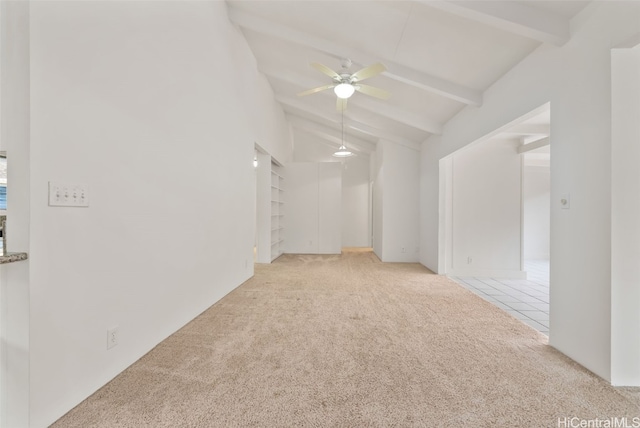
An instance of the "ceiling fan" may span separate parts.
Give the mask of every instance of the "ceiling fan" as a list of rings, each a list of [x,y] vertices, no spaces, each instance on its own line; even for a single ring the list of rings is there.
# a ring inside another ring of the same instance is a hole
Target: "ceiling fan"
[[[324,65],[319,63],[311,63],[310,65],[317,70],[325,74],[333,79],[333,83],[325,85],[304,91],[297,94],[299,96],[303,96],[312,94],[333,88],[337,97],[337,107],[338,111],[343,111],[346,107],[348,98],[352,96],[355,91],[363,93],[367,95],[382,99],[389,99],[390,93],[382,89],[362,84],[360,82],[384,72],[387,68],[381,63],[377,63],[364,68],[354,73],[349,73],[348,70],[352,63],[348,58],[341,61],[341,72],[339,73]]]

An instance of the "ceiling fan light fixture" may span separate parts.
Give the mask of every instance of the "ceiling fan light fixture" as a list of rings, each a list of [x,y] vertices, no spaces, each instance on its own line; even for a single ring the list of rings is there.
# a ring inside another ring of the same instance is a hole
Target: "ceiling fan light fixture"
[[[341,83],[336,86],[335,85],[334,91],[337,97],[343,99],[347,99],[352,96],[355,91],[355,90],[354,86],[348,83]]]
[[[343,158],[345,157],[349,157],[353,155],[353,153],[347,149],[345,145],[344,144],[340,146],[340,148],[332,155],[335,157]]]

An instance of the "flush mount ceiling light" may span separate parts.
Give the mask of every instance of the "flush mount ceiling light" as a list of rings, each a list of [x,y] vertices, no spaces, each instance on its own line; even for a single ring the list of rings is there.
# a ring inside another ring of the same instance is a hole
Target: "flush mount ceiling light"
[[[343,158],[349,157],[354,155],[354,153],[353,153],[346,148],[344,141],[344,111],[343,109],[341,113],[342,121],[342,140],[341,138],[342,143],[338,150],[334,153],[333,154],[334,157]]]

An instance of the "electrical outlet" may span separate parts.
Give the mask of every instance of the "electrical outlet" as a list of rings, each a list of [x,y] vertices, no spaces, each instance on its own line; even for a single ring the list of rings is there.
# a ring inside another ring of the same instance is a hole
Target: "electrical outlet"
[[[107,330],[107,349],[110,349],[117,345],[119,337],[118,336],[118,328],[117,326]]]
[[[406,253],[406,251],[405,247],[401,247],[401,253]]]
[[[472,264],[473,259],[471,259],[473,258],[469,256],[467,260],[467,261],[468,264]]]

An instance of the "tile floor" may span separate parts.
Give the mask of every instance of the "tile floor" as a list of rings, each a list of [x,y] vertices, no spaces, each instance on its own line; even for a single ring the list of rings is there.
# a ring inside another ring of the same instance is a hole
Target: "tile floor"
[[[528,280],[518,280],[470,277],[450,277],[464,287],[509,313],[516,318],[547,335],[549,331],[549,260],[530,260],[524,262]]]

